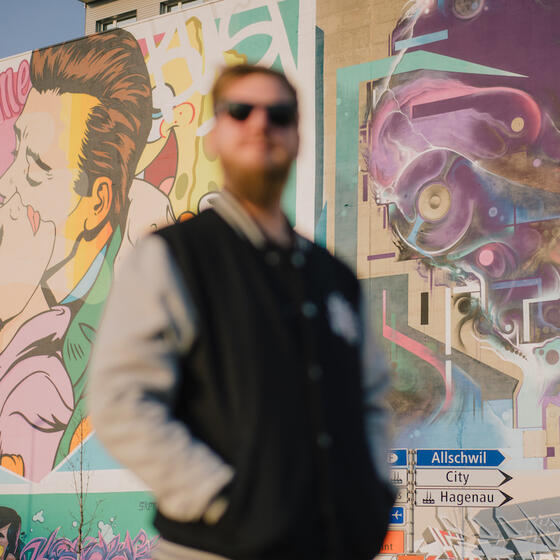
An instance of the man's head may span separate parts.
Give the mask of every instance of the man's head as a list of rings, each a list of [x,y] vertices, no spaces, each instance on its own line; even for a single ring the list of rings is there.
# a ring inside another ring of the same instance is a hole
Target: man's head
[[[10,555],[15,555],[17,549],[21,525],[21,519],[17,512],[10,508],[2,506],[0,506],[0,560],[5,560]]]
[[[284,75],[273,70],[256,66],[240,65],[226,68],[218,77],[212,91],[216,120],[216,124],[209,137],[210,149],[220,158],[225,176],[225,187],[237,195],[261,206],[267,206],[278,203],[292,163],[297,155],[299,145],[298,124],[298,107],[296,90]]]
[[[55,224],[57,237],[51,267],[69,259],[77,241],[94,239],[102,229],[112,228],[126,217],[126,196],[149,131],[151,120],[151,87],[145,63],[138,44],[131,34],[120,29],[32,52],[30,65],[31,89],[25,106],[15,125],[17,140],[14,162],[0,181],[0,194],[8,197],[13,189],[20,192],[24,204],[31,206],[44,221],[51,221]]]

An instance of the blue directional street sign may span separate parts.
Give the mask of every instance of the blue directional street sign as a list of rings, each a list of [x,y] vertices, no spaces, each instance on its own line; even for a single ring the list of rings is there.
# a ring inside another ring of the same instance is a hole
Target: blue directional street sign
[[[416,461],[417,466],[428,467],[451,467],[455,468],[476,467],[497,467],[505,460],[505,456],[497,449],[478,450],[468,449],[417,449]]]
[[[398,507],[392,507],[390,515],[390,524],[399,525],[405,524],[404,523],[404,507],[400,507],[396,506]]]
[[[401,467],[407,467],[407,449],[390,449],[387,455],[387,461],[392,468]]]

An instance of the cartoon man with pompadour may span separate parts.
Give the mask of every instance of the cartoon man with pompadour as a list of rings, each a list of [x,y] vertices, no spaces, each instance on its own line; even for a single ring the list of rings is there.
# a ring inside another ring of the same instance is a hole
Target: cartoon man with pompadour
[[[70,420],[63,431],[54,462],[54,466],[79,444],[90,431],[83,400],[86,367],[103,304],[111,283],[114,259],[120,245],[128,206],[128,193],[151,126],[151,86],[144,58],[134,37],[126,30],[116,29],[108,32],[34,51],[30,63],[31,88],[24,109],[14,125],[17,141],[13,163],[0,180],[0,200],[9,199],[14,192],[18,192],[32,220],[53,222],[56,231],[53,252],[40,285],[49,305],[61,304],[69,307],[73,317],[63,342],[62,357],[73,386],[74,406]]]

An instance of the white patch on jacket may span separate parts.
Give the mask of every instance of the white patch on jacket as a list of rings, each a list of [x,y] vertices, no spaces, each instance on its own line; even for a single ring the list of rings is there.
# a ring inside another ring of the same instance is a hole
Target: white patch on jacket
[[[333,292],[328,295],[326,304],[329,325],[333,333],[342,338],[350,345],[356,345],[360,342],[361,336],[361,332],[360,319],[358,315],[354,310],[348,301],[340,292]]]

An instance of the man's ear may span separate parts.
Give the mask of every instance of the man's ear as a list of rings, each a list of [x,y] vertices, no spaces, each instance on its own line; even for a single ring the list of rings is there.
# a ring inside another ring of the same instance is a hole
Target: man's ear
[[[94,182],[91,194],[88,201],[89,203],[88,214],[85,221],[85,230],[92,230],[96,228],[105,221],[108,216],[112,206],[113,194],[113,187],[112,180],[107,177],[98,177]]]

